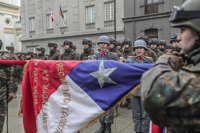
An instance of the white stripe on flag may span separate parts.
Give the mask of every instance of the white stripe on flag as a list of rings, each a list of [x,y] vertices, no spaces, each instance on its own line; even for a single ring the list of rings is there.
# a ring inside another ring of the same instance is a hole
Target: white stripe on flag
[[[41,111],[37,118],[38,124],[37,122],[38,133],[52,133],[61,132],[63,129],[62,133],[76,133],[81,129],[86,126],[87,126],[87,124],[98,116],[105,112],[105,111],[100,108],[87,93],[80,88],[69,76],[66,76],[65,81],[66,79],[67,85],[62,85],[49,97],[48,101]],[[45,114],[47,114],[47,125],[48,131],[44,128],[45,126]],[[65,91],[67,90],[67,87],[69,91]],[[63,93],[66,92],[65,94]]]
[[[152,133],[152,121],[150,121],[149,128],[149,133]]]

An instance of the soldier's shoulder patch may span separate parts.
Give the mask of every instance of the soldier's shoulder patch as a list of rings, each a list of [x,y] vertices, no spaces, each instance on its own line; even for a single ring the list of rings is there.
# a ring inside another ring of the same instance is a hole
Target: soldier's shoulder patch
[[[128,56],[131,58],[138,58],[135,56]]]
[[[110,52],[110,54],[115,55],[117,55],[117,53]]]
[[[148,59],[152,59],[152,57],[144,56],[144,57]]]

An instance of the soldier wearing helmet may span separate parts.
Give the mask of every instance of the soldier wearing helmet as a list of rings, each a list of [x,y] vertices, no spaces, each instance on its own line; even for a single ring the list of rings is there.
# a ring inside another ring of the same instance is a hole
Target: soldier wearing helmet
[[[49,42],[48,44],[49,50],[50,48],[50,53],[48,57],[48,60],[60,60],[60,55],[58,50],[57,49],[58,46],[57,43],[53,42]]]
[[[72,41],[68,40],[66,40],[63,42],[63,46],[65,49],[64,53],[61,55],[61,60],[80,60],[80,55],[79,54],[75,54],[77,53],[73,51],[73,45]]]
[[[82,44],[84,48],[83,47],[83,52],[81,53],[80,60],[88,60],[90,56],[92,56],[94,54],[94,50],[92,48],[92,41],[88,38],[86,38],[82,40]]]
[[[146,42],[148,50],[144,52],[146,53],[144,55],[149,57],[153,57],[151,58],[155,61],[154,62],[156,61],[158,57],[156,53],[149,47],[149,43],[148,38],[146,35],[142,35],[138,36],[137,40],[142,40]]]
[[[172,53],[173,51],[173,46],[171,44],[167,44],[165,48],[165,53]]]
[[[162,55],[164,53],[160,51],[158,47],[160,45],[158,43],[160,42],[156,39],[154,38],[150,40],[149,43],[150,46],[152,50],[156,53],[158,57]]]
[[[180,52],[179,49],[179,44],[180,46],[179,41],[177,38],[178,37],[178,33],[174,34],[171,36],[171,41],[170,42],[173,46],[174,51]]]
[[[95,52],[93,56],[92,57],[98,60],[114,60],[118,61],[119,60],[117,55],[118,54],[109,52],[108,47],[110,44],[109,38],[106,36],[100,36],[99,38],[98,45],[101,51],[102,52]],[[106,115],[105,117],[100,119],[101,126],[100,129],[95,133],[111,133],[111,125],[114,121],[113,122],[114,117],[114,113],[115,112],[111,111],[110,114]]]
[[[37,46],[39,47],[36,47],[37,53],[38,53],[36,59],[47,60],[47,58],[45,54],[45,48],[41,47]]]
[[[134,52],[132,48],[131,49],[132,43],[130,40],[131,39],[125,39],[122,41],[123,47],[124,45],[124,50],[122,54],[123,54],[124,58],[126,59],[130,56],[134,56],[135,53]],[[130,105],[130,104],[129,103],[129,105]]]
[[[159,49],[163,54],[165,51],[165,46],[167,45],[165,40],[160,40],[158,44],[159,44]]]
[[[117,42],[117,50],[122,53],[123,53],[123,49],[122,51],[123,46],[122,42],[118,41]]]
[[[200,95],[199,91],[200,89],[200,49],[200,0],[187,0],[180,6],[174,6],[171,16],[169,20],[172,24],[171,26],[175,28],[180,28],[180,32],[177,38],[178,41],[180,41],[181,51],[180,53],[176,52],[169,54],[165,54],[159,57],[159,58],[153,67],[143,74],[141,81],[141,87],[142,103],[146,112],[153,123],[161,127],[171,127],[167,129],[167,133],[200,133],[199,119],[200,101],[199,99]]]
[[[25,60],[32,60],[33,58],[33,52],[30,52],[28,51],[24,53],[25,55]]]
[[[118,58],[123,57],[123,54],[117,50],[117,41],[113,38],[109,38],[110,42],[109,51],[113,53],[116,53],[118,57]]]

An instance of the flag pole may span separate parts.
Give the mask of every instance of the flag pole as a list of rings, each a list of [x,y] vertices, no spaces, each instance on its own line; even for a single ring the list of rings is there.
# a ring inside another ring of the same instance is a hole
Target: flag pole
[[[114,38],[117,39],[116,36],[116,0],[114,0]]]

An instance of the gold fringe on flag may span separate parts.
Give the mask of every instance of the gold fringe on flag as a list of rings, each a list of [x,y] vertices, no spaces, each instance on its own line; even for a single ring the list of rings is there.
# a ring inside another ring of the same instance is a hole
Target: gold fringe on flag
[[[22,108],[23,102],[22,104],[22,99],[23,95],[20,100],[20,108],[19,109],[18,116],[20,119],[22,112]],[[26,60],[27,63],[24,65],[23,72],[22,71],[23,74],[23,78],[25,73],[25,72],[27,68],[28,64],[30,61],[31,60]]]
[[[130,96],[134,96],[134,92],[135,94],[140,87],[140,85],[138,85],[134,88],[126,95],[112,107],[109,109],[104,113],[99,116],[93,120],[85,127],[78,132],[79,133],[83,131],[83,130],[88,128],[92,126],[97,123],[100,119],[109,114],[110,112],[115,110],[117,106],[118,106],[122,103],[126,101],[126,99],[130,97]]]

